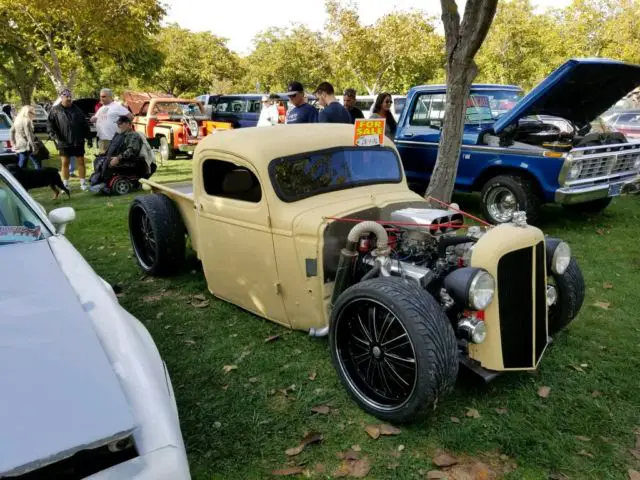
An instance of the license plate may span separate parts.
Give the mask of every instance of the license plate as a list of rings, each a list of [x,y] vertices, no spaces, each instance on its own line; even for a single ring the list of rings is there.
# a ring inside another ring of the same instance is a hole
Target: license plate
[[[610,197],[619,196],[621,193],[623,185],[623,183],[615,183],[617,184],[612,184],[609,186],[608,195]]]

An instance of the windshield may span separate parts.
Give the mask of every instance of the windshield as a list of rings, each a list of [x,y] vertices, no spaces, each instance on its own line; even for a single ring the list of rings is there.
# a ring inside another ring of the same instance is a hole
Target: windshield
[[[9,119],[6,114],[2,113],[0,113],[0,129],[10,129],[11,127],[11,123]]]
[[[270,175],[275,191],[282,200],[289,202],[332,191],[365,185],[387,183],[398,183],[402,180],[402,176],[399,159],[393,150],[379,147],[364,148],[360,147],[352,147],[315,152],[301,156],[283,158],[272,161],[269,167]]]
[[[200,104],[193,102],[186,102],[182,103],[178,102],[155,102],[152,113],[154,115],[160,114],[179,115],[183,115],[183,113],[189,113],[198,115],[202,113],[200,109]]]
[[[19,243],[25,243],[43,239],[51,235],[45,225],[43,224],[35,213],[14,190],[4,178],[0,175],[0,247],[8,244]]]
[[[508,111],[512,109],[523,96],[523,91],[505,90],[483,90],[479,89],[473,91],[468,101],[471,102],[472,114],[481,117],[479,121],[494,120]],[[469,104],[466,115],[469,116]]]

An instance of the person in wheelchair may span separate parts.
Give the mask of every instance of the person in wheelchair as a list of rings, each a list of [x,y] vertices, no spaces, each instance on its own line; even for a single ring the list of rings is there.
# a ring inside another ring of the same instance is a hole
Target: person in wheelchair
[[[91,177],[91,191],[98,192],[102,191],[111,179],[117,175],[125,175],[137,178],[149,178],[154,171],[155,163],[149,164],[143,151],[144,143],[141,135],[133,130],[132,121],[126,116],[120,116],[116,122],[118,131],[110,143],[105,155],[96,157],[94,164],[94,172]]]

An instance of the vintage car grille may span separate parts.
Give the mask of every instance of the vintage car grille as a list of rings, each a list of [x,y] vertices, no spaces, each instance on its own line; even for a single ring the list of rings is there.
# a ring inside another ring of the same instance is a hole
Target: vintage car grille
[[[640,152],[636,151],[627,153],[613,154],[609,153],[602,156],[587,158],[583,160],[583,166],[578,179],[585,179],[605,176],[613,174],[618,174],[632,171],[636,158],[640,157]]]
[[[546,346],[547,338],[546,305],[546,289],[544,245],[542,241],[538,245],[509,252],[501,258],[498,264],[498,295],[499,301],[501,342],[504,368],[509,369],[530,368],[535,367]],[[535,280],[533,260],[535,255]]]

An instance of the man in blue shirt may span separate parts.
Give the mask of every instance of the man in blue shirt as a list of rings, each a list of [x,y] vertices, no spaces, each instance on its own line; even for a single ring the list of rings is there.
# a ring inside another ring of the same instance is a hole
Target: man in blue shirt
[[[318,116],[318,122],[323,123],[342,123],[351,124],[351,116],[345,108],[335,97],[334,87],[329,82],[322,82],[317,88],[314,94],[315,94],[318,99],[319,104],[323,107]]]
[[[317,123],[318,115],[317,109],[307,103],[304,93],[303,85],[299,82],[293,81],[288,86],[288,92],[286,93],[290,101],[295,106],[288,113],[286,119],[286,124],[307,123]]]

